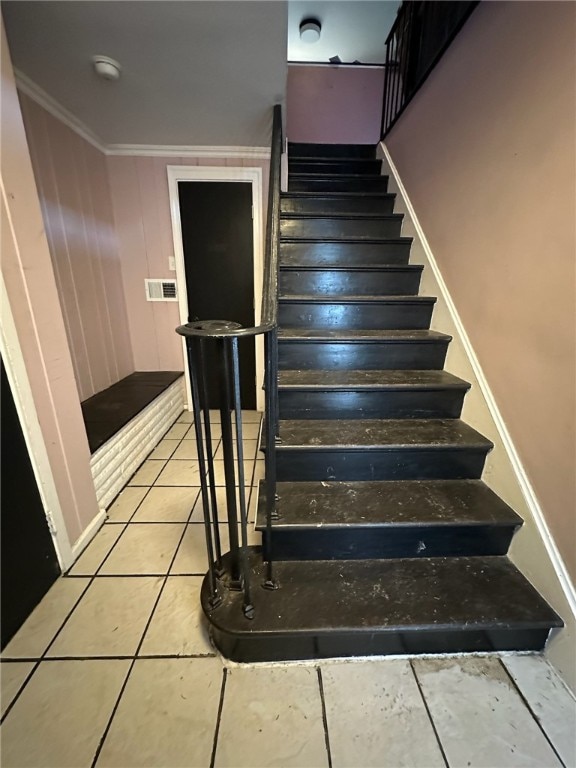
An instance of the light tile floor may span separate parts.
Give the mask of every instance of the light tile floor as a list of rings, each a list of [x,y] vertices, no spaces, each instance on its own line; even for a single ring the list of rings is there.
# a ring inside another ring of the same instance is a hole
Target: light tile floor
[[[337,661],[304,664],[236,665],[225,662],[214,653],[200,616],[199,591],[206,563],[191,415],[183,414],[113,503],[106,523],[66,577],[59,579],[1,655],[1,763],[3,768],[113,766],[256,768],[326,766],[360,768],[371,766],[430,768],[434,766],[502,768],[576,766],[576,702],[544,658],[531,655]],[[250,520],[254,522],[258,479],[263,471],[257,448],[259,414],[245,413],[246,494]],[[225,488],[218,487],[218,503],[224,504]],[[222,456],[218,438],[214,446],[217,460]],[[222,541],[227,547],[227,530],[222,526]]]

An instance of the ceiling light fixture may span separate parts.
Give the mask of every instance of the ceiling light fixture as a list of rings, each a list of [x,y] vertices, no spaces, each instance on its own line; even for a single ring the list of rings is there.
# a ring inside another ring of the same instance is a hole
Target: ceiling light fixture
[[[316,18],[308,17],[303,19],[299,26],[300,38],[302,42],[309,43],[315,43],[320,39],[321,31],[321,22]]]
[[[95,71],[101,78],[108,80],[116,81],[119,79],[121,71],[121,65],[116,61],[106,56],[98,55],[94,55],[91,60]]]

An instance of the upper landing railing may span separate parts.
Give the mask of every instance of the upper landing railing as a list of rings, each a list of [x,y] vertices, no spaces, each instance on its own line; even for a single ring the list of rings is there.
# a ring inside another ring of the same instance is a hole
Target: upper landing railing
[[[266,452],[265,457],[266,509],[267,526],[264,536],[264,554],[267,564],[266,578],[262,586],[271,589],[276,588],[272,569],[271,528],[276,496],[276,458],[274,449],[278,428],[277,380],[278,376],[277,346],[279,217],[282,140],[282,117],[280,105],[275,105],[273,117],[263,290],[260,325],[247,328],[230,320],[212,320],[189,323],[175,329],[186,340],[199,468],[204,525],[209,567],[208,574],[211,607],[215,607],[222,601],[224,588],[234,588],[243,591],[243,608],[245,616],[250,619],[254,616],[250,571],[247,558],[248,535],[242,435],[242,415],[240,395],[239,339],[263,335],[265,346],[265,408],[264,421]],[[207,363],[211,347],[216,349],[219,369],[220,413],[226,494],[226,509],[222,519],[228,526],[230,553],[224,561],[221,545],[214,465],[214,449],[207,388]]]
[[[436,2],[429,0],[404,0],[386,42],[385,78],[381,134],[383,138],[392,128],[410,101],[421,86],[478,4],[478,0],[471,2]]]

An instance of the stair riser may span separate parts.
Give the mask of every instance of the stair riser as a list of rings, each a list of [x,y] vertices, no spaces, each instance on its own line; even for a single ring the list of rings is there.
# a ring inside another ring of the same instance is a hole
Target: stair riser
[[[459,418],[466,390],[451,389],[434,391],[338,391],[327,390],[315,392],[300,390],[279,390],[280,419],[340,419],[417,418]]]
[[[433,304],[426,303],[402,304],[379,304],[375,303],[355,304],[334,304],[307,302],[279,302],[279,324],[285,328],[336,329],[429,329]]]
[[[281,219],[280,224],[280,236],[296,239],[342,239],[365,240],[401,237],[402,217],[394,217],[375,219],[318,218],[306,219]]]
[[[354,481],[418,479],[477,479],[481,477],[487,452],[480,448],[468,448],[464,447],[436,449],[403,448],[383,450],[323,450],[304,448],[283,449],[280,445],[276,451],[278,481],[288,481],[341,480]]]
[[[388,215],[393,213],[395,198],[394,194],[389,196],[377,198],[361,197],[339,198],[319,197],[308,199],[293,197],[282,197],[281,202],[281,213],[327,214],[375,214]]]
[[[430,526],[394,527],[378,528],[360,528],[348,527],[344,530],[302,530],[284,531],[272,529],[272,555],[274,560],[331,560],[471,556],[481,555],[494,556],[506,554],[515,529],[501,526]]]
[[[311,158],[307,160],[297,159],[289,160],[289,173],[309,173],[322,175],[337,174],[379,174],[381,169],[381,161],[373,159],[364,160],[360,159],[353,160],[349,159],[333,160],[329,161],[325,159],[320,160]]]
[[[255,635],[247,637],[225,632],[218,627],[212,626],[211,634],[217,648],[225,657],[237,662],[244,663],[350,657],[360,656],[479,653],[498,651],[540,651],[544,648],[550,629],[472,629],[465,631],[448,630],[444,631],[416,630],[411,631],[345,632],[335,630],[331,633],[271,635]],[[203,598],[204,613],[210,616],[207,599]]]
[[[294,192],[387,192],[388,178],[385,176],[363,177],[350,177],[349,179],[325,178],[303,178],[296,176],[289,176],[288,191]]]
[[[374,343],[302,342],[281,340],[278,345],[279,355],[279,369],[284,370],[296,369],[303,370],[389,370],[395,369],[418,370],[443,369],[448,342],[426,343],[421,344],[412,342],[388,344],[384,343]]]
[[[404,242],[376,243],[367,242],[363,243],[297,242],[280,242],[280,265],[284,265],[328,267],[332,266],[377,265],[402,265],[408,263],[410,253],[411,241]]]
[[[307,270],[301,271],[281,269],[279,277],[280,293],[285,295],[294,294],[312,294],[320,296],[328,295],[332,296],[345,295],[417,295],[422,271],[417,270],[397,271],[355,271]]]
[[[324,158],[328,159],[335,158],[358,158],[375,159],[375,145],[324,144],[289,142],[288,147],[288,155],[293,158],[297,157]]]

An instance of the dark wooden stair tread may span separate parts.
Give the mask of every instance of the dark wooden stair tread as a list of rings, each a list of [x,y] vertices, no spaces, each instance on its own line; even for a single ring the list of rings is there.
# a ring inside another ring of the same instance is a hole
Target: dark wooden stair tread
[[[353,655],[358,652],[385,653],[449,652],[514,648],[522,641],[522,648],[538,648],[550,627],[562,626],[559,617],[506,557],[470,557],[337,561],[288,561],[275,563],[275,574],[281,589],[269,591],[257,587],[265,578],[265,568],[258,550],[249,550],[254,618],[248,622],[242,611],[242,593],[228,591],[223,604],[211,609],[206,579],[202,591],[203,608],[210,620],[218,645],[227,656],[238,661],[251,661],[280,658],[315,658],[340,655]]]
[[[348,451],[359,451],[372,448],[387,449],[403,448],[408,449],[422,448],[439,449],[464,446],[490,450],[494,445],[486,438],[460,419],[413,419],[329,420],[324,419],[312,420],[300,420],[288,419],[279,422],[280,443],[277,447],[277,452],[306,447],[306,450],[344,449]]]
[[[346,389],[360,390],[365,389],[397,390],[412,389],[444,389],[448,388],[469,389],[470,384],[454,375],[442,370],[285,370],[279,372],[279,388],[284,389],[294,388],[311,390]]]
[[[327,341],[332,342],[338,341],[351,342],[377,342],[384,341],[392,343],[404,343],[408,341],[414,341],[420,343],[434,343],[440,341],[450,341],[452,337],[442,333],[429,330],[359,329],[334,330],[324,329],[280,328],[278,332],[279,340],[309,342]]]
[[[421,527],[436,526],[483,526],[487,525],[508,526],[520,526],[523,520],[481,480],[398,480],[394,481],[340,481],[279,482],[277,486],[278,501],[276,507],[281,519],[273,522],[274,530],[350,528],[356,526],[373,528],[411,526]],[[265,488],[262,482],[259,500],[260,504],[257,529],[262,531],[265,526],[264,508]]]
[[[329,303],[347,303],[351,302],[366,303],[387,303],[396,304],[400,303],[417,304],[434,304],[437,298],[415,295],[371,295],[359,294],[355,295],[339,294],[282,294],[278,297],[281,302],[306,302]]]

